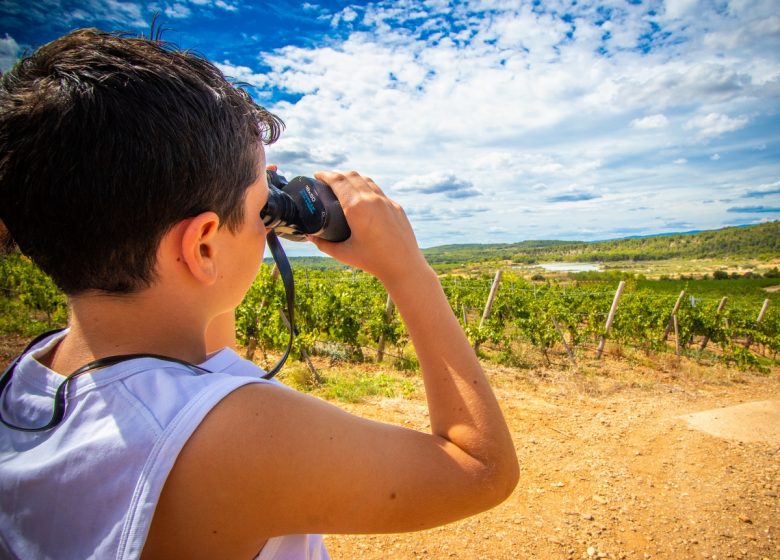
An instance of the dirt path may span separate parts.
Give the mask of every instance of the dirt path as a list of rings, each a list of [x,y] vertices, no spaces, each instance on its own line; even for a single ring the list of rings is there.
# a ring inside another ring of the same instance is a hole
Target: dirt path
[[[416,534],[372,536],[328,536],[328,544],[334,559],[439,558],[487,559],[554,558],[735,558],[780,559],[780,440],[745,441],[717,437],[692,427],[683,416],[734,405],[780,398],[780,374],[763,376],[720,371],[702,378],[697,371],[675,370],[675,366],[662,366],[661,371],[632,373],[625,363],[605,376],[555,372],[520,373],[495,369],[492,375],[512,429],[523,473],[519,487],[506,502],[494,510],[448,526]],[[422,401],[385,400],[348,407],[361,414],[424,429],[428,426]],[[762,406],[744,407],[729,414],[732,425],[742,428],[740,419],[749,413],[777,438],[780,422]]]
[[[681,416],[691,427],[717,437],[744,442],[761,442],[780,447],[780,400],[769,400],[767,401],[754,401],[727,407],[723,407]]]

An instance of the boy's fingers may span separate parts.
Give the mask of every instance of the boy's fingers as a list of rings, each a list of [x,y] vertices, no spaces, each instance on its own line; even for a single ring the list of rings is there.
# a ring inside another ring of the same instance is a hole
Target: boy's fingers
[[[378,194],[384,195],[380,188],[369,178],[364,177],[354,171],[346,173],[335,171],[320,171],[315,174],[315,177],[331,186],[338,195],[346,189],[351,190],[360,190],[367,189]]]
[[[381,196],[386,196],[382,189],[373,181],[373,179],[366,177],[365,179],[369,186],[378,194],[383,195]]]

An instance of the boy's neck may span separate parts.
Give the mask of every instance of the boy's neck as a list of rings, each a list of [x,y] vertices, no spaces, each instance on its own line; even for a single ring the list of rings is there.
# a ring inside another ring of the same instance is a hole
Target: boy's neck
[[[164,355],[197,364],[205,360],[207,353],[204,334],[209,321],[197,310],[176,300],[176,295],[160,293],[152,288],[137,294],[118,296],[113,295],[93,294],[75,297],[70,299],[70,330],[63,340],[41,361],[56,372],[66,375],[87,363],[108,356],[141,353]]]

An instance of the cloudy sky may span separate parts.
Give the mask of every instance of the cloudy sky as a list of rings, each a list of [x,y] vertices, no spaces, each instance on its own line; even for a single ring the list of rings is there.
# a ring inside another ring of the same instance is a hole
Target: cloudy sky
[[[557,2],[491,0],[451,2],[445,0],[356,3],[344,1],[158,0],[139,2],[116,0],[1,0],[0,5],[0,69],[7,70],[20,55],[78,26],[146,32],[156,11],[171,42],[204,54],[232,78],[249,84],[255,99],[282,117],[288,127],[282,139],[268,149],[268,157],[289,177],[322,169],[356,169],[372,177],[407,210],[423,247],[454,243],[511,242],[532,239],[594,240],[750,224],[780,218],[780,9],[776,0]],[[287,246],[290,254],[312,254],[308,248]]]

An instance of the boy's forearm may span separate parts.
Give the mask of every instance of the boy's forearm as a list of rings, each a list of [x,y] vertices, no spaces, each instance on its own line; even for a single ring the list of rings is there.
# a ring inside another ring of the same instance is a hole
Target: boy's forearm
[[[343,243],[333,243],[314,237],[310,239],[324,252],[346,264],[357,267],[377,277],[387,289],[406,324],[420,361],[427,393],[432,432],[439,440],[434,443],[459,467],[458,485],[473,483],[468,495],[484,500],[485,507],[503,499],[516,483],[518,468],[512,440],[500,409],[480,365],[448,303],[437,277],[421,253],[406,214],[398,204],[387,198],[375,182],[356,173],[318,172],[315,177],[331,186],[341,203],[353,235]],[[387,250],[390,243],[394,254],[388,259]]]
[[[423,373],[429,405],[432,433],[450,441],[481,462],[494,464],[497,458],[505,463],[508,459],[515,463],[510,469],[516,469],[516,459],[512,441],[502,413],[480,365],[452,311],[434,271],[428,266],[412,276],[414,281],[399,282],[387,288],[405,322],[415,347]]]

